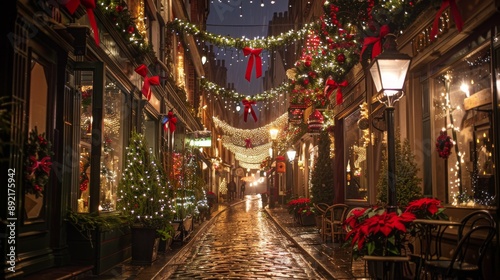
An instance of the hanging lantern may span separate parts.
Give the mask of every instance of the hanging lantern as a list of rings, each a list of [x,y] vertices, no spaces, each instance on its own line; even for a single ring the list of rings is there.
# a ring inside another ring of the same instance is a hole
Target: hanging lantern
[[[319,134],[323,126],[324,122],[324,118],[320,111],[316,109],[311,113],[311,114],[308,119],[308,133],[313,134]]]

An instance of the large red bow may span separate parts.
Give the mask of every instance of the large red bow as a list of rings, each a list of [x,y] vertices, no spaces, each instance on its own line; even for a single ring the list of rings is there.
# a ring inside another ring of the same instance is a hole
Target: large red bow
[[[251,113],[253,118],[255,122],[257,121],[257,117],[255,112],[253,109],[252,105],[257,103],[254,101],[250,101],[246,99],[243,99],[242,102],[244,106],[244,114],[243,112],[244,117],[244,121],[247,122],[247,119],[248,113]]]
[[[36,171],[36,169],[41,168],[44,172],[48,174],[50,173],[51,165],[52,165],[51,158],[48,156],[45,157],[40,161],[39,162],[35,156],[30,156],[29,158],[33,163],[31,167],[28,167],[28,172],[32,173]]]
[[[342,104],[343,100],[342,87],[344,87],[348,86],[348,82],[345,80],[342,82],[338,83],[329,77],[326,82],[324,92],[325,97],[326,95],[326,99],[329,99],[331,94],[333,90],[337,89],[336,102],[337,105]]]
[[[70,0],[65,4],[64,5],[70,13],[72,15],[76,10],[79,6],[80,4],[84,6],[86,9],[88,19],[94,34],[94,38],[96,45],[100,45],[99,33],[97,24],[93,10],[97,7],[96,6],[95,0]]]
[[[159,76],[157,76],[147,77],[148,69],[146,65],[142,64],[136,68],[135,71],[137,73],[144,78],[144,84],[143,82],[142,92],[143,94],[147,99],[149,101],[151,97],[151,91],[150,87],[151,85],[155,86],[160,84],[159,80]]]
[[[253,148],[252,145],[251,140],[252,139],[248,138],[246,139],[245,140],[245,146],[248,150],[248,148]]]
[[[173,112],[171,111],[169,111],[167,115],[168,120],[167,124],[169,129],[171,133],[175,132],[176,128],[177,118]]]
[[[439,21],[440,18],[445,9],[449,6],[450,8],[451,13],[458,31],[461,32],[463,27],[463,21],[462,19],[456,3],[455,0],[443,0],[440,8],[436,14],[433,24],[433,26],[430,35],[430,40],[433,41],[436,37],[438,33],[438,29]]]
[[[260,56],[260,54],[262,50],[263,49],[259,48],[254,49],[249,47],[244,47],[243,50],[244,56],[250,55],[247,66],[245,77],[248,81],[250,81],[252,69],[253,67],[254,61],[255,59],[256,73],[256,78],[258,78],[262,76],[262,59]]]
[[[388,25],[382,25],[380,29],[379,36],[377,37],[366,37],[363,42],[363,46],[360,55],[363,56],[363,53],[368,46],[373,44],[372,53],[371,59],[372,57],[372,59],[379,55],[382,51],[382,40],[386,35],[390,33],[390,29]]]

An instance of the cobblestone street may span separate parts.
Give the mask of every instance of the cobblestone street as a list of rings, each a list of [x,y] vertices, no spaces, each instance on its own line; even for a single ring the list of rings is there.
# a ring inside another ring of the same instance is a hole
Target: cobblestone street
[[[200,239],[192,249],[178,258],[166,269],[161,272],[156,279],[217,279],[221,278],[228,279],[270,278],[277,279],[324,279],[308,263],[302,256],[301,252],[280,232],[262,209],[260,198],[237,204],[218,216],[215,222]]]

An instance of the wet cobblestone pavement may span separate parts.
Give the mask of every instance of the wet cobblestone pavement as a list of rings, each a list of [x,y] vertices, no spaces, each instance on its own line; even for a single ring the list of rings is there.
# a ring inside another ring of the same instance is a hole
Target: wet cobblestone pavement
[[[187,255],[179,258],[169,266],[175,267],[175,271],[167,269],[158,275],[157,279],[325,279],[314,270],[302,256],[300,250],[285,236],[279,230],[269,218],[266,212],[262,210],[260,199],[250,199],[231,207],[217,217],[215,222]]]
[[[262,207],[259,196],[253,195],[231,204],[224,203],[218,204],[210,219],[196,224],[191,238],[185,243],[175,242],[169,251],[159,254],[157,259],[151,266],[142,266],[132,265],[129,259],[102,275],[78,278],[82,279],[137,279],[141,280],[158,279],[358,279],[366,279],[364,262],[359,260],[352,261],[350,252],[342,247],[341,243],[323,243],[317,228],[313,226],[306,227],[298,225],[286,209],[278,206],[272,209]]]

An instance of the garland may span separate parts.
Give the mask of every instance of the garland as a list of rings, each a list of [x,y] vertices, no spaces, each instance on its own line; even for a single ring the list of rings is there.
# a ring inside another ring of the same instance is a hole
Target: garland
[[[200,38],[205,41],[218,46],[231,47],[238,49],[242,49],[246,47],[269,49],[273,49],[290,44],[302,39],[309,31],[315,27],[316,23],[305,24],[303,28],[298,30],[291,30],[279,36],[272,36],[261,39],[233,38],[216,34],[201,30],[194,24],[177,18],[167,24],[167,28],[172,29],[172,31],[183,32]]]
[[[251,101],[264,101],[269,99],[274,98],[287,91],[290,86],[288,82],[284,82],[280,85],[275,88],[251,96],[242,94],[235,91],[226,89],[212,82],[211,82],[204,78],[200,79],[200,83],[203,89],[210,92],[215,95],[224,97],[230,99],[234,101],[241,101],[244,99]]]
[[[450,136],[447,135],[446,131],[441,131],[439,136],[436,141],[436,149],[440,158],[447,159],[451,154],[451,149],[454,145],[453,141]]]
[[[24,173],[25,177],[25,193],[35,194],[37,198],[42,195],[48,182],[52,163],[51,158],[53,154],[51,147],[51,142],[45,138],[45,133],[39,134],[36,126],[29,134],[28,139],[25,145],[26,156],[25,163],[25,169]]]

